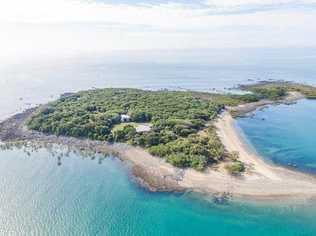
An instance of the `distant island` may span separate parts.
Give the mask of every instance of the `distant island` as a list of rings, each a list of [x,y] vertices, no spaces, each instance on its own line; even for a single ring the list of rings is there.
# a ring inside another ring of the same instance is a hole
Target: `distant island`
[[[241,94],[222,94],[188,91],[170,91],[166,90],[152,91],[126,88],[114,88],[98,89],[64,94],[56,101],[28,110],[5,121],[0,124],[0,137],[2,141],[10,142],[15,141],[42,141],[73,145],[83,148],[91,148],[99,152],[111,151],[121,157],[134,163],[135,175],[149,188],[157,190],[180,190],[191,189],[204,192],[217,192],[223,194],[228,192],[240,196],[253,196],[265,198],[273,196],[316,196],[316,181],[313,177],[282,168],[268,165],[249,150],[241,140],[232,124],[233,116],[241,116],[261,106],[277,103],[291,103],[301,98],[316,99],[316,87],[295,83],[279,81],[280,82],[262,82],[250,85],[243,85],[238,88],[245,92]],[[258,183],[267,187],[266,191],[258,189]],[[227,188],[228,183],[241,189]],[[282,182],[285,175],[289,183]]]

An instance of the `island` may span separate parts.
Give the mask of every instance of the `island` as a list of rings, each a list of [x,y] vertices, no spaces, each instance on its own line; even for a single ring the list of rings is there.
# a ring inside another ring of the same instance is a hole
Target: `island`
[[[308,85],[282,81],[271,82],[263,81],[258,84],[240,85],[241,94],[223,94],[189,91],[173,91],[165,90],[153,91],[125,88],[114,88],[96,89],[64,94],[56,101],[31,109],[7,119],[0,124],[0,139],[4,142],[40,142],[74,146],[80,149],[88,149],[99,153],[112,154],[131,164],[134,176],[140,183],[154,191],[194,191],[224,196],[228,195],[240,198],[265,199],[293,198],[308,199],[316,197],[316,178],[310,175],[267,163],[247,146],[234,126],[234,117],[244,115],[260,107],[271,104],[285,103],[289,104],[303,98],[316,99],[316,88]]]

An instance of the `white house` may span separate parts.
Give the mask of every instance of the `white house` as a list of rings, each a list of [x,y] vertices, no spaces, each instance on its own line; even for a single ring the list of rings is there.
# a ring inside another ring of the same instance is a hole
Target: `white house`
[[[123,115],[120,115],[121,122],[129,122],[130,120],[130,116],[125,114],[121,114]]]

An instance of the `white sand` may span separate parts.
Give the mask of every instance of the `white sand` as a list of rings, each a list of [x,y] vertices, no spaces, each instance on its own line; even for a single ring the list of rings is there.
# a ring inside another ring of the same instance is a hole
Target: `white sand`
[[[241,178],[232,177],[222,171],[209,170],[208,174],[199,173],[192,170],[187,171],[186,175],[183,182],[188,186],[192,186],[200,189],[204,191],[226,191],[241,197],[247,197],[259,199],[271,199],[283,197],[309,198],[316,197],[316,178],[305,174],[289,170],[285,168],[266,163],[244,143],[234,125],[234,121],[231,115],[227,112],[225,112],[216,123],[218,134],[228,152],[237,151],[240,155],[240,160],[246,164],[248,170]]]
[[[74,145],[80,147],[93,147],[99,152],[111,153],[116,154],[122,159],[131,162],[136,176],[144,180],[151,189],[166,190],[190,190],[208,193],[231,193],[234,197],[269,200],[292,199],[307,199],[316,198],[316,177],[273,165],[267,163],[247,146],[234,125],[234,120],[229,112],[224,112],[215,123],[221,141],[229,152],[236,151],[240,154],[240,160],[246,164],[247,170],[241,177],[234,177],[229,175],[225,169],[223,163],[216,168],[209,168],[204,172],[199,172],[192,169],[183,170],[174,167],[167,163],[161,158],[154,157],[143,149],[125,144],[116,144],[112,145],[104,142],[96,142],[89,140],[80,140],[73,138],[48,136],[24,130],[24,121],[31,111],[23,116],[9,119],[5,125],[8,127],[3,134],[5,138],[7,133],[13,132],[13,136],[29,137],[30,140],[36,140]],[[271,103],[267,101],[262,104],[255,103],[243,105],[240,109],[243,111],[248,111],[262,105]],[[285,100],[289,102],[302,98],[301,94],[294,92]],[[15,129],[20,132],[14,133]]]
[[[177,184],[183,188],[206,193],[219,193],[230,192],[234,197],[241,198],[246,198],[268,200],[291,199],[307,199],[316,198],[316,177],[298,172],[289,170],[285,168],[266,163],[244,143],[243,139],[239,135],[234,125],[234,120],[228,112],[224,112],[216,123],[219,136],[228,151],[237,151],[240,155],[240,160],[246,164],[247,168],[246,173],[239,177],[234,177],[230,175],[221,167],[216,170],[210,168],[203,173],[190,169],[182,171],[170,165],[159,158],[153,157],[144,150],[140,148],[130,147],[121,152],[122,156],[135,164],[147,169],[149,174],[158,177],[175,179],[179,178]],[[181,172],[181,178],[178,176]]]

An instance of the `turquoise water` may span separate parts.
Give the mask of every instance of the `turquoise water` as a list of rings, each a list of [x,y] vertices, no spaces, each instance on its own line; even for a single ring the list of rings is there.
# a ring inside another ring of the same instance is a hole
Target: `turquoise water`
[[[262,110],[258,110],[251,115],[245,118],[241,118],[237,120],[237,124],[242,130],[247,140],[256,150],[260,154],[266,159],[278,164],[287,166],[311,173],[316,174],[316,117],[316,100],[302,100],[293,105],[286,105],[270,106]]]
[[[216,205],[212,201],[193,194],[173,194],[151,193],[146,191],[130,180],[129,170],[116,159],[109,157],[100,161],[98,156],[94,159],[82,157],[75,153],[63,157],[59,166],[57,156],[60,151],[56,146],[54,153],[41,149],[29,155],[21,150],[15,149],[0,152],[0,235],[144,235],[266,235],[316,235],[316,226],[314,221],[316,214],[316,208],[311,205],[290,205],[278,206],[260,205],[253,203],[232,203],[228,205]]]
[[[59,166],[57,157],[61,149],[57,147],[53,153],[43,149],[29,154],[17,149],[0,151],[0,235],[163,235],[305,235],[316,235],[316,205],[307,203],[302,205],[284,204],[282,206],[251,203],[232,203],[228,205],[216,205],[209,199],[193,194],[172,194],[150,193],[140,187],[131,180],[128,168],[114,158],[105,158],[100,165],[99,157],[92,160],[75,152],[63,157]],[[235,86],[241,83],[249,83],[259,80],[274,80],[283,79],[314,84],[316,80],[315,58],[316,49],[262,49],[230,50],[201,50],[196,52],[184,51],[173,52],[169,51],[128,53],[124,55],[81,55],[71,58],[63,57],[52,59],[44,58],[37,60],[21,61],[11,64],[0,62],[0,120],[12,114],[34,105],[55,99],[63,92],[75,91],[97,87],[134,87],[146,89],[189,89],[205,91],[221,90]],[[296,164],[300,169],[315,172],[315,151],[313,150],[316,119],[316,107],[312,102],[302,101],[295,106],[271,107],[262,112],[257,112],[253,119],[248,118],[239,120],[238,124],[245,132],[248,139],[267,160],[271,159],[281,164]]]

